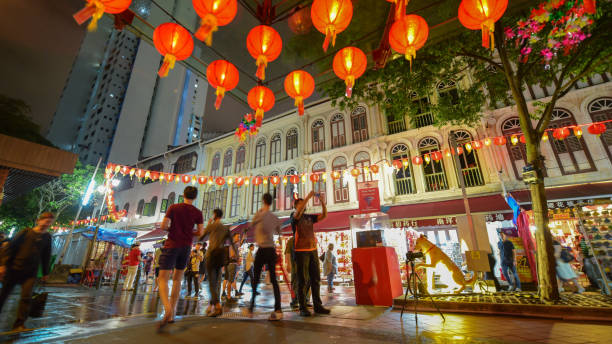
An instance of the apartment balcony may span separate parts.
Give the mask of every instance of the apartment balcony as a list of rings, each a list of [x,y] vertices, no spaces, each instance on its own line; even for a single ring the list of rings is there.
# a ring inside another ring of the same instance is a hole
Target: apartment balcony
[[[425,174],[425,188],[427,192],[435,191],[448,190],[448,185],[447,180],[444,172],[438,172],[440,173]]]
[[[480,169],[477,165],[476,167],[463,168],[462,171],[463,176],[465,185],[465,187],[471,187],[484,185],[484,180]]]

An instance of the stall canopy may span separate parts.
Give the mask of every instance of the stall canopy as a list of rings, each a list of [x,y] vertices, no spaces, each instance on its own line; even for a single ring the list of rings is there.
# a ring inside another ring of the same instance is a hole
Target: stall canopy
[[[462,199],[456,199],[443,201],[423,203],[409,204],[394,206],[382,210],[388,214],[390,219],[410,218],[433,217],[452,215],[465,214],[464,200]],[[485,213],[503,211],[510,211],[510,208],[500,194],[476,197],[469,198],[470,209],[472,213]]]
[[[166,238],[168,232],[167,230],[163,230],[160,228],[156,228],[147,233],[142,235],[143,236],[138,237],[138,241],[142,243],[143,242],[148,242],[155,241]]]
[[[99,227],[98,232],[97,240],[109,242],[122,247],[130,247],[133,243],[137,235],[137,232],[131,231],[122,230]],[[94,226],[90,226],[83,232],[80,234],[89,239],[92,239],[94,235],[96,227]]]

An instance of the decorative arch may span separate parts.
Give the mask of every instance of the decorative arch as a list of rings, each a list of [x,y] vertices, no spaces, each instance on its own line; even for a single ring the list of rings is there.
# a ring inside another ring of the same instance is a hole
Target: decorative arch
[[[211,164],[211,170],[210,175],[213,176],[219,176],[221,159],[221,154],[220,152],[216,152],[213,156]]]
[[[438,93],[439,101],[448,99],[449,102],[454,105],[458,104],[459,100],[459,94],[457,84],[454,80],[447,80],[443,81],[439,81],[436,87]]]
[[[346,145],[345,122],[343,113],[335,113],[331,118],[330,123],[332,143],[332,148],[342,147],[342,146]]]
[[[570,130],[570,135],[563,140],[557,140],[551,137],[549,141],[553,149],[554,155],[560,170],[561,174],[566,175],[595,171],[596,169],[592,158],[583,138],[575,136],[573,130]],[[551,120],[548,128],[553,129],[576,125],[576,121],[573,115],[569,110],[561,108],[554,108],[551,115]]]
[[[402,195],[411,194],[416,192],[413,175],[411,168],[411,162],[407,166],[399,168],[394,171],[394,177],[395,191],[397,195]],[[391,161],[407,159],[410,162],[410,154],[408,145],[403,143],[398,143],[391,147],[390,153],[390,157]]]
[[[361,151],[356,153],[353,160],[353,165],[361,171],[360,175],[356,178],[356,182],[363,182],[372,180],[372,174],[368,171],[367,174],[364,170],[367,166],[368,170],[369,168],[371,164],[370,154],[365,151]]]
[[[458,155],[465,187],[471,187],[484,185],[484,180],[480,166],[476,149],[470,148],[473,140],[472,136],[467,130],[457,130],[452,133],[456,141],[458,147],[462,147],[462,152]],[[449,141],[449,146],[453,146],[450,143]]]
[[[234,173],[237,173],[241,171],[245,168],[246,152],[246,148],[244,145],[240,145],[237,150],[236,153],[236,157]]]
[[[510,144],[512,143],[508,139],[506,143],[506,148],[511,161],[515,176],[518,180],[522,180],[522,174],[521,172],[527,161],[526,148],[525,143],[519,142],[515,145]],[[517,135],[522,133],[520,126],[520,121],[518,117],[511,117],[502,122],[501,127],[501,131],[503,136]]]
[[[286,134],[286,160],[289,160],[297,158],[298,154],[298,131],[296,127],[289,129]]]
[[[223,161],[223,165],[222,176],[226,176],[231,174],[232,163],[233,157],[233,152],[232,148],[228,148],[225,153],[224,156]]]
[[[274,164],[280,162],[281,160],[281,137],[280,133],[275,133],[272,137],[270,141],[270,164]]]
[[[141,199],[138,203],[136,213],[138,215],[143,215],[144,207],[145,207],[145,203],[144,199]]]
[[[263,136],[256,141],[254,163],[254,168],[256,168],[261,167],[265,165],[265,156],[266,144],[266,140]]]
[[[369,137],[368,132],[368,125],[366,108],[363,106],[357,106],[351,114],[352,135],[353,139],[353,143],[357,143],[367,141]]]
[[[589,103],[588,108],[588,112],[593,122],[610,121],[612,120],[612,97],[602,97],[596,99]],[[612,122],[607,122],[604,124],[606,127],[606,131],[599,137],[603,145],[610,160],[612,160]]]
[[[425,184],[425,189],[427,192],[444,190],[448,189],[448,183],[443,163],[443,159],[436,161],[432,159],[429,163],[423,162],[422,166]],[[423,155],[426,154],[430,154],[431,152],[440,151],[440,145],[438,140],[432,137],[426,137],[419,140],[418,146],[419,154]]]
[[[339,172],[341,177],[333,181],[334,197],[334,203],[344,203],[349,202],[349,190],[347,181],[344,180],[344,172],[347,168],[347,159],[343,156],[338,156],[333,159],[332,164],[332,171]]]
[[[253,183],[252,188],[252,192],[251,213],[254,214],[261,208],[262,204],[263,188],[263,184],[255,185]],[[263,177],[262,175],[258,175],[257,177]]]
[[[325,138],[324,129],[325,125],[323,119],[318,119],[313,122],[311,126],[312,146],[312,152],[317,153],[325,150]]]

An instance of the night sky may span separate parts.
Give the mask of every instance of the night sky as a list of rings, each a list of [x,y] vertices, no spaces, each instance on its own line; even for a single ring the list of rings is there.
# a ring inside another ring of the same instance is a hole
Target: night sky
[[[1,0],[0,8],[0,93],[16,98],[22,99],[32,107],[32,119],[41,126],[41,132],[44,136],[54,113],[65,82],[86,30],[84,25],[80,28],[71,16],[83,6],[84,1],[76,0]]]

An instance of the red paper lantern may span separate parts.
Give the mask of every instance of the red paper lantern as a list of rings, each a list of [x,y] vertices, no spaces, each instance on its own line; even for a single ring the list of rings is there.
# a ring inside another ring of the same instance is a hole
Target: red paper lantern
[[[358,177],[361,173],[361,172],[358,168],[355,168],[351,169],[351,175],[354,177]]]
[[[167,76],[169,70],[173,69],[176,61],[184,60],[191,56],[193,50],[194,44],[193,40],[190,34],[186,29],[179,25],[174,23],[165,23],[158,26],[153,33],[153,38],[154,44],[159,53],[164,56],[163,63],[157,74],[162,78]]]
[[[201,176],[199,176],[197,180],[200,185],[202,185],[206,184],[207,180],[207,177]]]
[[[379,171],[379,166],[377,165],[372,165],[371,164],[370,169],[372,172],[372,173],[377,174]]]
[[[135,174],[136,174],[137,177],[140,178],[144,177],[145,173],[143,170],[139,169],[138,169]]]
[[[82,24],[90,18],[92,18],[87,28],[89,32],[97,30],[97,21],[103,16],[104,12],[112,14],[118,14],[128,9],[132,1],[133,0],[86,0],[87,5],[73,16],[78,25]]]
[[[191,182],[192,178],[190,175],[183,175],[181,178],[183,182],[183,183],[187,184],[187,183]]]
[[[360,77],[365,72],[367,65],[367,58],[364,52],[358,48],[354,47],[346,47],[337,52],[333,60],[333,69],[335,74],[341,79],[345,81],[347,87],[346,90],[346,96],[351,97],[353,87],[356,79]]]
[[[156,180],[159,178],[160,174],[157,172],[152,172],[151,175],[151,180],[155,181]]]
[[[332,171],[331,175],[332,179],[336,180],[340,178],[341,176],[340,172],[338,171]]]
[[[483,146],[482,142],[478,140],[472,142],[472,147],[473,145],[474,149],[478,150],[482,148]]]
[[[412,160],[413,164],[417,165],[421,165],[423,163],[423,159],[419,156],[416,156],[412,158]]]
[[[217,31],[219,26],[223,26],[232,22],[236,15],[237,11],[237,0],[192,0],[193,6],[195,11],[201,19],[201,23],[199,29],[195,32],[195,37],[205,42],[209,47],[212,43],[212,33]]]
[[[331,45],[335,46],[336,35],[346,29],[350,23],[353,13],[353,8],[351,0],[314,0],[311,7],[311,16],[313,24],[317,30],[325,35],[325,39],[323,45],[323,49],[326,53],[331,39]]]
[[[276,176],[272,176],[270,179],[270,182],[274,185],[276,186],[277,185],[280,183],[280,177]]]
[[[407,4],[408,0],[386,0],[386,1],[394,4],[395,6],[395,20],[401,20],[401,19],[405,14],[405,8]]]
[[[304,113],[304,99],[309,97],[314,92],[314,88],[315,84],[313,77],[308,73],[302,70],[297,70],[290,73],[285,79],[284,86],[285,90],[289,96],[295,100],[295,106],[298,107],[298,112],[301,117]]]
[[[561,127],[563,128],[558,128],[553,131],[553,137],[558,140],[563,140],[570,135],[570,132],[568,128],[566,127]]]
[[[239,73],[237,68],[229,62],[224,60],[215,60],[207,67],[207,71],[206,73],[208,81],[212,87],[216,88],[216,96],[215,107],[218,111],[220,105],[226,91],[230,91],[236,87],[239,81]]]
[[[503,136],[498,137],[494,138],[494,144],[498,146],[501,146],[506,144],[506,138]]]
[[[439,151],[435,151],[430,154],[432,160],[433,159],[434,161],[438,161],[442,159],[442,153]]]
[[[300,177],[297,175],[292,175],[289,177],[289,181],[293,184],[298,184],[300,180]]]
[[[526,143],[526,140],[524,135],[521,135],[519,139],[520,142],[524,144]]]
[[[298,35],[302,35],[308,33],[312,26],[311,15],[311,10],[309,7],[305,7],[293,13],[288,19],[288,25],[292,32]]]
[[[314,173],[310,175],[310,178],[311,182],[315,183],[319,181],[320,177],[318,173]]]
[[[397,52],[405,55],[405,57],[412,65],[412,60],[415,58],[417,50],[423,47],[428,37],[429,29],[425,19],[420,16],[414,14],[410,14],[394,22],[389,33],[389,42],[392,48]]]
[[[262,86],[256,86],[249,91],[247,98],[248,103],[251,108],[256,111],[255,115],[256,119],[263,119],[264,112],[270,110],[274,105],[275,101],[275,97],[273,91],[266,87]]]
[[[165,180],[169,183],[174,181],[175,177],[175,175],[171,174],[166,174],[165,176]]]
[[[596,12],[596,0],[584,0],[583,3],[584,9],[586,13],[591,14],[595,14]]]
[[[256,61],[257,70],[256,75],[259,79],[264,80],[265,78],[265,69],[268,63],[273,61],[280,55],[282,48],[282,39],[276,30],[269,26],[264,25],[260,25],[252,28],[247,37],[247,48],[252,57],[257,60]]]
[[[220,186],[221,186],[225,184],[225,181],[223,177],[217,177],[215,181],[216,184]]]
[[[462,25],[471,30],[482,30],[482,46],[488,48],[494,49],[494,24],[503,16],[508,4],[508,0],[462,0],[458,12],[458,18]]]
[[[592,123],[588,128],[588,132],[591,134],[599,136],[599,135],[603,134],[606,130],[607,129],[605,124],[601,123]]]
[[[256,185],[260,185],[262,182],[262,178],[260,177],[257,177],[253,178],[253,184]]]

